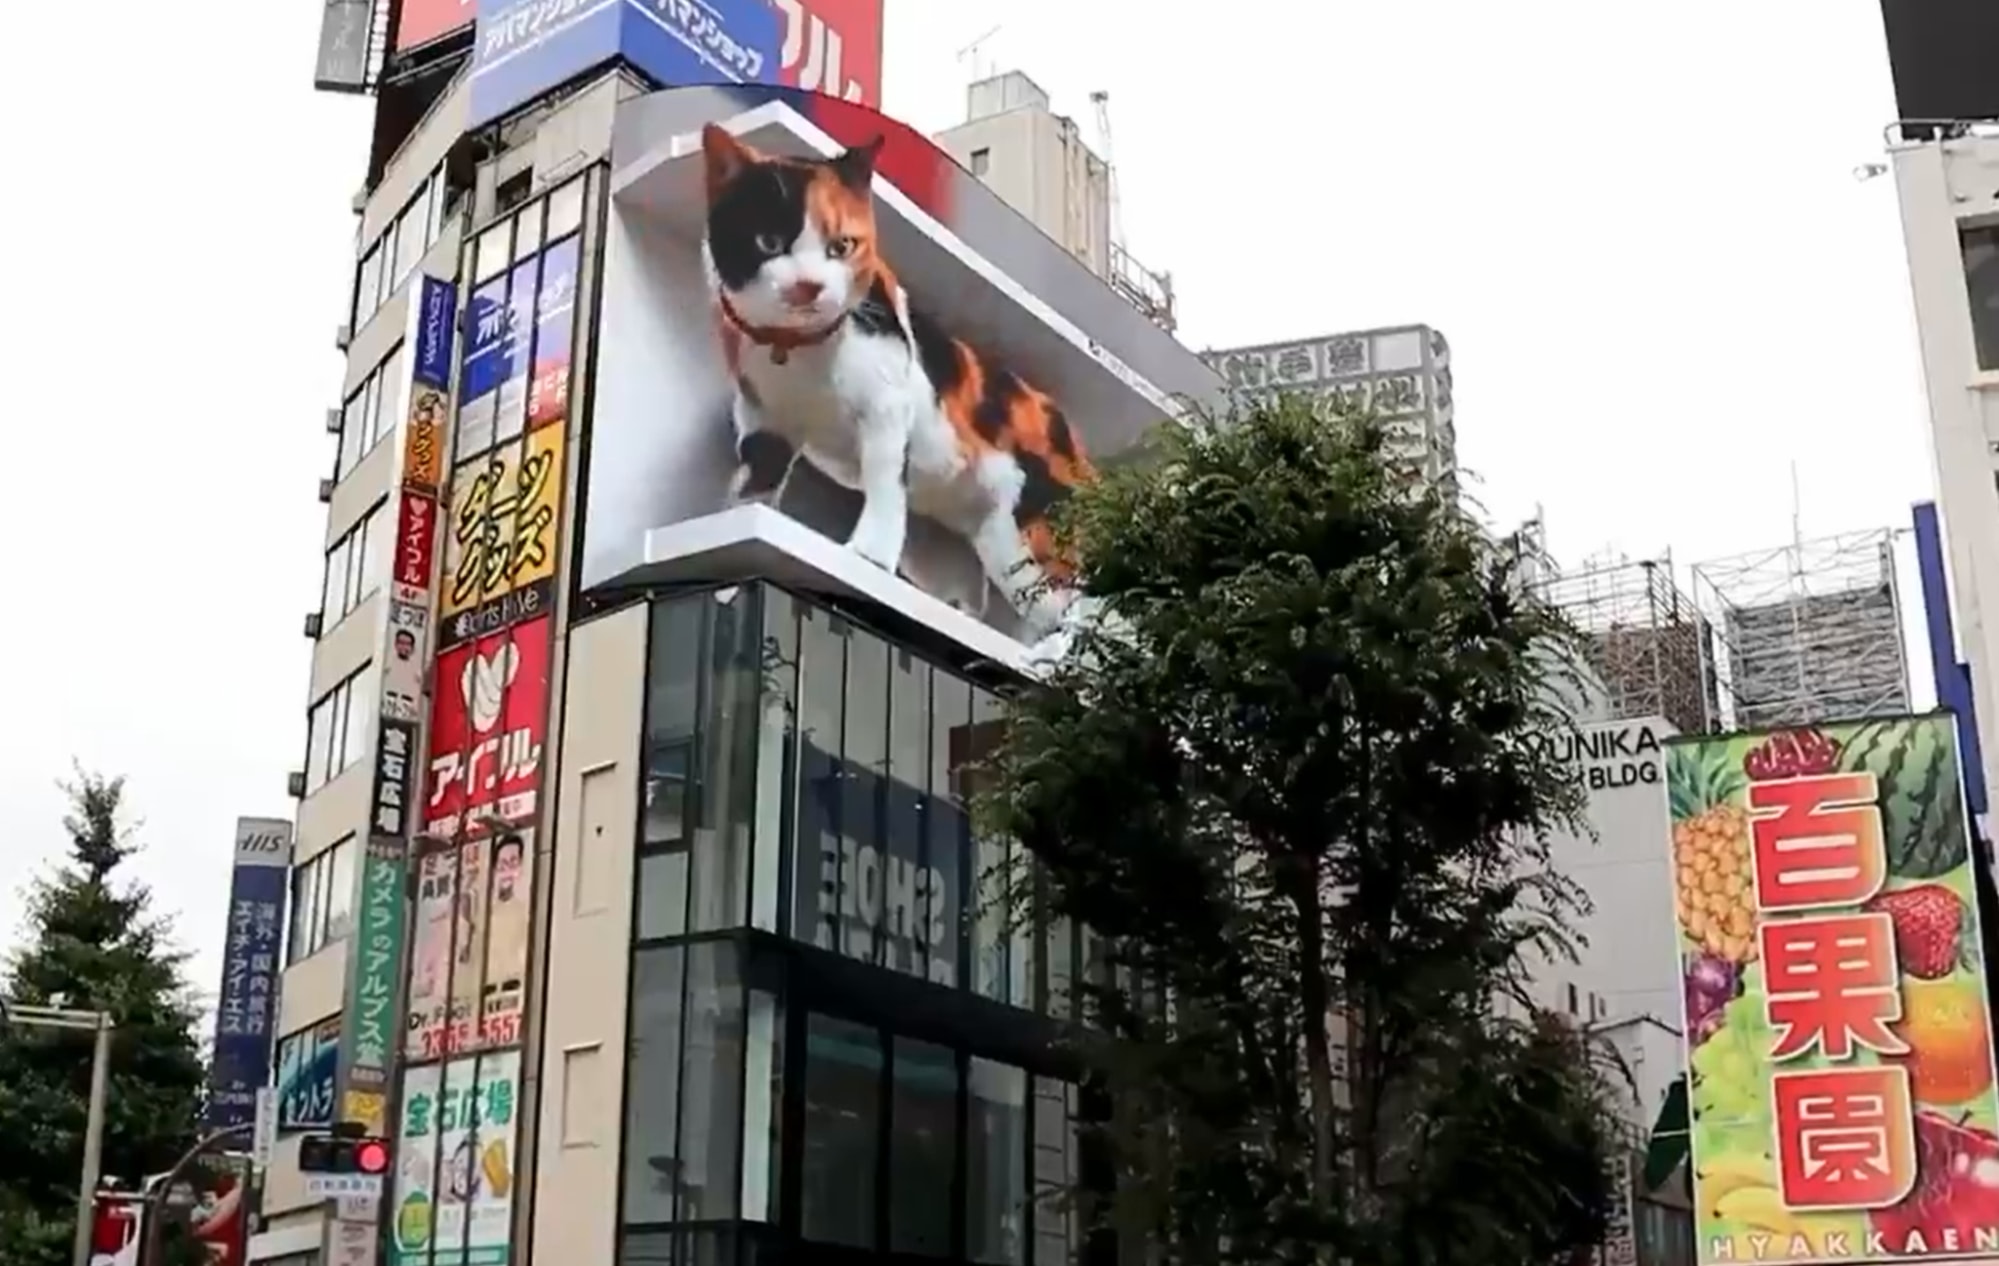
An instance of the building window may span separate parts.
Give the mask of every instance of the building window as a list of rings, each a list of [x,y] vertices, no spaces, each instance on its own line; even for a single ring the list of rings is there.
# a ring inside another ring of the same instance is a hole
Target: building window
[[[397,430],[407,409],[408,384],[403,371],[403,348],[399,343],[346,399],[343,406],[336,464],[336,479],[345,479],[379,443]]]
[[[759,588],[741,587],[660,602],[654,611],[647,709],[646,773],[638,919],[642,940],[743,926],[748,913],[753,830],[758,810],[756,766],[760,735],[762,637]]]
[[[1027,1074],[1018,1068],[974,1057],[968,1072],[967,1177],[965,1212],[968,1257],[972,1262],[1016,1266],[1024,1261],[1025,1239],[1024,1231],[1027,1115]]]
[[[681,1087],[679,1162],[681,1183],[679,1221],[715,1221],[736,1217],[743,1064],[744,991],[739,973],[739,956],[733,942],[708,941],[687,946],[687,981]]]
[[[350,328],[356,335],[377,310],[382,271],[382,259],[378,241],[363,253],[357,266],[354,299],[352,306]]]
[[[1032,918],[1027,890],[1011,891],[1028,866],[1024,851],[1002,839],[974,840],[969,811],[977,765],[989,756],[1004,723],[1001,699],[825,608],[767,586],[733,586],[659,600],[652,613],[634,929],[641,944],[753,925],[930,982],[971,988],[998,1002],[1067,1016],[1076,951],[1074,931]]]
[[[889,1181],[889,1246],[892,1251],[936,1257],[950,1255],[952,1195],[958,1140],[958,1056],[949,1049],[899,1036],[893,1043]]]
[[[393,528],[386,520],[386,502],[378,502],[327,551],[322,597],[322,635],[330,630],[377,590],[388,571]]]
[[[393,287],[400,287],[416,270],[427,248],[432,240],[427,222],[431,209],[429,190],[430,181],[426,181],[416,196],[398,217],[394,231],[396,246]]]
[[[800,1233],[805,1239],[869,1249],[875,1245],[875,1184],[881,1112],[882,1049],[876,1030],[818,1014],[808,1015],[801,1159]]]
[[[441,236],[448,205],[444,174],[441,166],[420,185],[417,191],[361,257],[356,276],[351,327],[357,333],[415,272],[427,250]]]
[[[375,669],[372,661],[327,692],[309,710],[306,792],[308,796],[362,758],[370,739],[368,722],[377,703],[375,696]]]
[[[1073,1207],[1081,1176],[1079,1139],[1076,1122],[1078,1104],[1076,1087],[1057,1079],[1036,1076],[1033,1080],[1034,1100],[1032,1176],[1035,1198],[1033,1211],[1034,1255],[1035,1264],[1069,1262],[1081,1242]]]
[[[1978,369],[1985,371],[1999,370],[1999,225],[1961,229],[1960,240],[1964,272],[1967,286]]]
[[[756,1212],[768,1215],[771,1164],[768,1131],[775,1100],[767,1086],[782,1070],[775,1056],[776,998],[766,993],[746,994],[734,942],[711,940],[693,943],[641,947],[634,953],[627,1072],[623,1222],[640,1228],[677,1222],[722,1220],[738,1217],[739,1193],[746,1185],[757,1193]],[[754,1183],[740,1174],[741,1139],[751,1122],[766,1132],[756,1148],[760,1169]],[[757,1020],[751,1112],[744,1105],[746,1008]]]
[[[983,179],[988,173],[990,168],[990,148],[980,148],[972,151],[970,155],[970,168],[972,176]]]
[[[351,930],[356,881],[357,844],[351,835],[293,867],[291,881],[288,962],[298,962],[346,936]]]
[[[676,1220],[676,1195],[679,1188],[678,1122],[686,951],[681,945],[644,949],[635,955],[632,974],[625,1139],[623,1221],[628,1225],[666,1224]]]

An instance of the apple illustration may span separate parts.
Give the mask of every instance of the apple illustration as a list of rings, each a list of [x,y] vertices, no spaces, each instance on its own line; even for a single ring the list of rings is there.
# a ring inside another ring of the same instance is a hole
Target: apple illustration
[[[1927,1109],[1915,1114],[1918,1176],[1910,1194],[1895,1205],[1869,1213],[1872,1229],[1882,1234],[1888,1251],[1900,1253],[1913,1233],[1920,1233],[1929,1253],[1945,1251],[1947,1232],[1954,1232],[1955,1248],[1965,1252],[1975,1243],[1975,1232],[1999,1226],[1999,1135]]]

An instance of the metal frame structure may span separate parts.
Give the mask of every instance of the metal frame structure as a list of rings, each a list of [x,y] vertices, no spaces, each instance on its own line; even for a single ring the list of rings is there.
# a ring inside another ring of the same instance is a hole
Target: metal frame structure
[[[1663,716],[1684,733],[1701,733],[1714,727],[1718,712],[1712,629],[1692,598],[1675,583],[1671,555],[1633,560],[1619,555],[1601,555],[1567,575],[1552,569],[1540,585],[1543,599],[1565,612],[1583,633],[1585,656],[1605,686],[1613,717]]]
[[[1906,643],[1894,555],[1895,529],[1879,529],[1818,538],[1696,565],[1693,569],[1694,599],[1714,631],[1721,718],[1731,730],[1776,727],[1908,712],[1911,701]]]

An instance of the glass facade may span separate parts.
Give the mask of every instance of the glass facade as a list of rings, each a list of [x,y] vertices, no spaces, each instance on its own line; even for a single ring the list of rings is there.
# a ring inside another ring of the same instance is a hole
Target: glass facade
[[[1029,1266],[1081,1261],[1067,1197],[1077,1175],[1076,1095],[1056,1061],[1076,938],[1009,904],[1010,845],[977,837],[967,804],[1003,713],[991,690],[822,604],[769,585],[742,585],[657,598],[651,613],[625,1105],[621,1259],[630,1266],[717,1262],[925,1260]]]

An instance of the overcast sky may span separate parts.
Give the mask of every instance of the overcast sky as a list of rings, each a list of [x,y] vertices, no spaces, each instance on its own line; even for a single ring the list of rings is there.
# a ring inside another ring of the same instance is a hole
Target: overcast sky
[[[1892,183],[1855,181],[1853,168],[1878,157],[1893,104],[1876,6],[1795,0],[1636,6],[1565,0],[1248,0],[1182,8],[1136,0],[888,0],[886,108],[928,131],[960,121],[972,65],[957,52],[998,23],[977,70],[1027,70],[1094,136],[1088,92],[1109,90],[1127,240],[1138,258],[1175,275],[1185,338],[1197,349],[1414,321],[1440,327],[1453,344],[1460,454],[1493,518],[1513,522],[1543,509],[1556,553],[1571,562],[1606,548],[1691,562],[1783,544],[1792,534],[1794,461],[1806,536],[1902,524],[1933,482]],[[73,760],[124,776],[147,850],[135,865],[195,951],[194,982],[212,993],[219,966],[231,823],[238,814],[290,815],[284,774],[301,764],[308,657],[299,621],[317,605],[324,512],[312,492],[334,456],[321,419],[339,389],[333,338],[347,298],[368,104],[311,91],[317,5],[239,3],[214,8],[128,4],[112,26],[95,6],[28,5],[0,49],[0,78],[48,106],[9,130],[12,241],[11,434],[0,516],[11,576],[0,753],[0,944],[15,939],[21,885],[63,849],[61,778]]]

